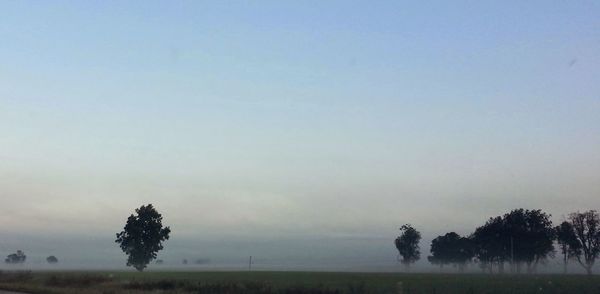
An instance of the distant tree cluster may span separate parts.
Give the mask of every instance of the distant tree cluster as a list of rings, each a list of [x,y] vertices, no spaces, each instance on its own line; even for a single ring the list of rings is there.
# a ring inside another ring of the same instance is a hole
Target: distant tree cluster
[[[427,258],[429,262],[435,265],[439,265],[441,269],[445,265],[452,265],[457,266],[460,271],[462,272],[473,257],[475,248],[474,249],[473,242],[468,238],[462,237],[454,232],[450,232],[442,236],[439,236],[432,240],[430,252],[433,254]]]
[[[522,266],[526,264],[527,272],[535,272],[539,263],[553,254],[555,234],[549,215],[539,210],[532,210],[516,209],[506,214],[490,219],[482,226],[477,228],[470,238],[475,248],[474,253],[482,269],[491,272],[495,266],[499,272],[504,272],[504,265],[507,261],[511,266],[511,271],[521,272]]]
[[[553,257],[555,253],[555,244],[557,244],[564,264],[565,273],[569,260],[576,260],[590,275],[596,259],[600,257],[600,216],[596,211],[576,212],[570,214],[567,220],[554,228],[549,215],[541,210],[535,210],[515,209],[504,215],[490,218],[485,224],[479,227],[469,236],[461,236],[454,232],[450,232],[432,239],[429,260],[431,264],[440,266],[451,265],[463,271],[469,263],[478,263],[483,271],[491,273],[495,271],[501,273],[505,272],[505,265],[509,265],[511,272],[521,273],[525,267],[527,273],[536,272],[538,265],[546,261],[548,257]],[[401,226],[401,235],[394,241],[401,257],[401,262],[407,266],[416,261],[420,258],[419,247],[420,233],[409,225]]]
[[[26,260],[26,256],[23,251],[19,250],[15,253],[11,254],[6,257],[5,262],[5,263],[10,264],[21,264],[25,262]]]
[[[21,250],[17,250],[17,252],[9,255],[5,258],[5,263],[10,264],[21,264],[25,263],[27,257],[23,251]],[[54,264],[58,263],[58,259],[54,256],[50,256],[46,258],[46,261],[50,264]]]

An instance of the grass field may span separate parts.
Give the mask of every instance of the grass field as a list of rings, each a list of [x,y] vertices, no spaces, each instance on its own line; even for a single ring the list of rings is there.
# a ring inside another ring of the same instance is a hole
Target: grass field
[[[466,275],[436,274],[355,273],[301,272],[146,272],[142,273],[132,272],[91,272],[0,272],[0,289],[21,291],[31,293],[147,293],[225,293],[229,294],[242,293],[274,293],[295,294],[312,293],[316,294],[345,293],[398,293],[397,283],[402,282],[403,294],[430,293],[580,293],[600,294],[600,276],[554,275],[488,275],[470,274]]]

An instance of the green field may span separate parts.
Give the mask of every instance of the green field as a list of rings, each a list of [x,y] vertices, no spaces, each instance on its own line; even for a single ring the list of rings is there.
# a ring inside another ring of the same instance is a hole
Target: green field
[[[133,272],[119,272],[74,271],[70,272],[0,272],[0,289],[21,291],[31,293],[149,293],[225,293],[229,294],[240,293],[284,293],[288,294],[317,293],[321,294],[338,293],[398,293],[398,282],[402,282],[403,294],[431,293],[600,293],[600,276],[558,275],[494,275],[472,274],[463,275],[441,274],[355,273],[307,272],[148,272],[141,273]]]

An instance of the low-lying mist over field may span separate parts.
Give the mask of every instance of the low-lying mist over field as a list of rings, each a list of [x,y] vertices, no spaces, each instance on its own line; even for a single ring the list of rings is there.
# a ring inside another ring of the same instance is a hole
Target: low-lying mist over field
[[[249,256],[252,256],[252,270],[273,270],[296,271],[312,270],[323,271],[394,272],[406,271],[397,260],[397,251],[394,247],[392,238],[353,238],[349,237],[293,238],[281,238],[265,237],[261,239],[237,238],[216,238],[207,240],[174,238],[166,242],[165,250],[159,253],[158,259],[163,260],[162,264],[150,263],[148,270],[158,271],[167,270],[200,270],[204,271],[215,270],[248,270]],[[111,237],[99,237],[63,236],[59,238],[47,236],[0,235],[1,240],[12,240],[0,243],[0,255],[5,256],[20,248],[27,254],[27,263],[18,265],[0,264],[0,269],[10,270],[29,269],[60,270],[69,269],[104,270],[126,270],[125,257]],[[435,265],[431,265],[427,260],[431,238],[425,238],[421,241],[422,257],[410,270],[415,272],[458,273],[457,268],[449,265],[441,269]],[[562,273],[563,267],[560,252],[557,257],[545,261],[538,269],[538,273]],[[570,273],[586,273],[576,262],[572,260],[568,269]],[[467,267],[466,272],[480,273],[481,269],[474,263]],[[47,264],[46,257],[50,255],[55,255],[59,260],[58,264]],[[185,258],[189,263],[183,264]]]

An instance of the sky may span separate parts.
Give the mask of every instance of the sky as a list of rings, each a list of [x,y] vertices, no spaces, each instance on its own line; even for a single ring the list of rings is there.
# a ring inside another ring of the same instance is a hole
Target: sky
[[[280,265],[298,264],[309,259],[359,264],[395,262],[394,240],[401,224],[410,223],[424,234],[421,246],[426,255],[431,238],[449,231],[468,234],[487,219],[515,208],[544,209],[557,223],[573,210],[600,209],[600,3],[593,1],[313,1],[1,1],[0,8],[0,252],[2,256],[21,248],[40,258],[51,252],[76,260],[124,259],[113,239],[133,209],[149,202],[155,205],[173,231],[163,253],[173,261],[190,255],[223,260],[254,255]]]

